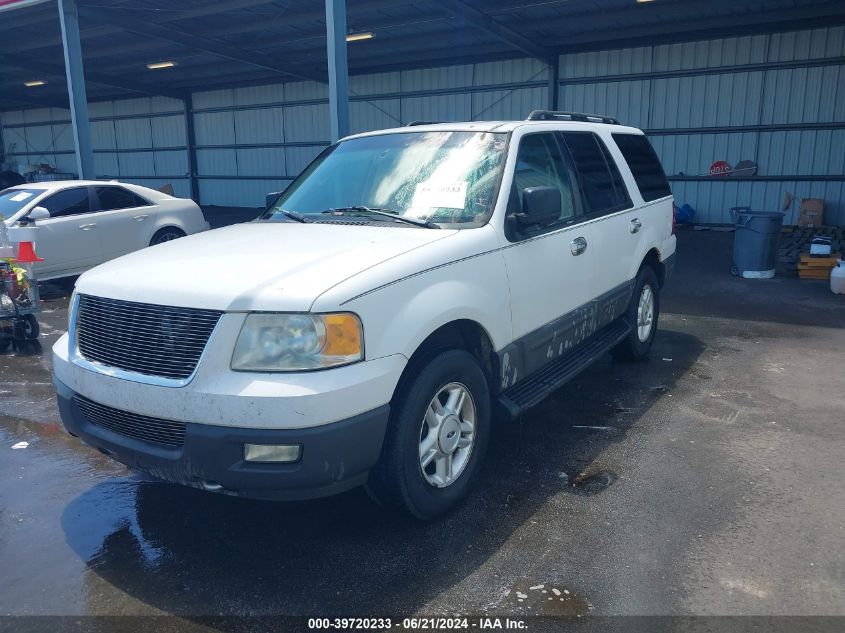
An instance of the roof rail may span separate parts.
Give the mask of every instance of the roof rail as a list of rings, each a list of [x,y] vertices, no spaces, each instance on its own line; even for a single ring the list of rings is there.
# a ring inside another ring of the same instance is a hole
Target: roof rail
[[[410,127],[417,126],[437,124],[443,122],[437,121],[415,120],[407,123],[406,127]]]
[[[602,115],[563,111],[534,110],[527,117],[526,121],[547,121],[559,119],[567,119],[571,121],[601,123],[616,125],[620,124],[616,118]]]

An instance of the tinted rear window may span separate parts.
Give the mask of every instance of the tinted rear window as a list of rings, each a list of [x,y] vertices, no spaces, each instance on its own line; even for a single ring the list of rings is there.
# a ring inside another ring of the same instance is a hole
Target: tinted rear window
[[[659,159],[649,141],[645,136],[626,134],[613,134],[613,138],[628,164],[643,198],[647,202],[671,195],[671,189]]]
[[[145,206],[150,204],[130,191],[121,187],[113,186],[105,186],[101,187],[95,187],[99,201],[99,210],[103,211]]]
[[[576,168],[588,213],[593,214],[610,213],[631,207],[631,201],[616,165],[603,143],[595,134],[587,132],[565,132],[563,136]]]

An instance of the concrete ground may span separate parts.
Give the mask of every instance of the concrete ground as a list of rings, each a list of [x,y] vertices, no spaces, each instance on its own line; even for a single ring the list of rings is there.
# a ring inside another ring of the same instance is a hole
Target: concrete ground
[[[67,294],[54,294],[45,301],[42,344],[22,347],[6,344],[0,354],[0,614],[246,614],[371,615],[454,614],[547,615],[845,615],[845,355],[845,297],[831,295],[824,283],[793,279],[741,280],[729,275],[731,233],[682,232],[676,273],[664,294],[659,332],[650,361],[625,365],[606,358],[494,438],[480,485],[462,507],[438,523],[420,524],[386,513],[359,491],[317,502],[276,504],[237,499],[176,487],[130,472],[66,434],[60,425],[50,383],[50,347],[66,327]]]

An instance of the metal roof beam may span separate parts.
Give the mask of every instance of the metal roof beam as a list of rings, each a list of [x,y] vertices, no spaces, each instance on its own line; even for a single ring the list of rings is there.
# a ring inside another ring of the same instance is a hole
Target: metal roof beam
[[[166,10],[153,16],[145,16],[146,22],[159,24],[203,17],[240,9],[249,8],[270,4],[274,0],[222,0],[218,2],[206,3],[199,7],[177,11]],[[16,51],[24,51],[37,50],[61,44],[61,39],[60,35],[49,36],[27,42],[17,43],[12,50]],[[92,39],[99,37],[104,37],[122,32],[123,29],[112,25],[105,24],[98,27],[84,29],[82,35],[86,43]],[[101,3],[95,1],[88,6],[89,9],[97,9],[101,7]],[[266,26],[268,17],[264,15],[259,21]],[[43,16],[30,21],[34,23],[43,22]],[[84,9],[89,3],[83,2],[79,4],[80,10]],[[204,30],[205,35],[214,35],[212,34]]]
[[[314,26],[302,27],[291,32],[253,36],[249,38],[250,48],[264,51],[285,48],[292,44],[299,45],[309,40],[314,40],[307,44],[315,49],[322,47],[326,37],[326,25],[318,24]],[[376,33],[376,40],[354,45],[356,47],[363,47],[375,45],[382,41],[388,41],[391,36],[389,32],[392,29],[419,25],[426,26],[434,25],[443,27],[446,21],[453,21],[453,17],[445,14],[420,17],[411,17],[407,18],[393,17],[367,21],[361,25],[366,30]],[[150,46],[149,41],[138,41],[126,44],[111,43],[98,46],[92,43],[86,46],[86,60],[106,57],[131,51],[149,51]],[[204,36],[210,36],[211,32],[203,31]],[[231,35],[236,35],[237,29],[232,29]],[[267,29],[267,24],[264,20],[262,28]],[[454,22],[447,25],[450,29]]]
[[[845,12],[841,2],[823,2],[796,8],[776,8],[765,2],[749,3],[745,5],[734,0],[709,0],[705,5],[696,0],[677,0],[671,3],[647,3],[614,10],[606,10],[598,14],[587,14],[547,19],[538,24],[531,34],[532,41],[536,39],[537,32],[554,31],[565,49],[574,37],[580,42],[592,40],[596,41],[607,40],[606,34],[608,27],[614,32],[627,30],[633,35],[642,30],[651,29],[681,33],[700,30],[700,25],[705,23],[711,26],[714,22],[726,28],[736,25],[754,25],[782,21],[771,16],[786,15],[794,19]]]
[[[171,9],[164,9],[154,15],[148,15],[144,18],[157,23],[171,22],[199,17],[265,5],[272,4],[274,0],[222,0],[217,2],[206,3],[197,7],[175,11]],[[99,9],[103,6],[100,0],[90,1],[79,2],[80,9],[87,7]],[[157,8],[143,8],[143,12],[152,13]]]
[[[135,34],[167,41],[198,50],[223,58],[275,72],[283,76],[322,82],[326,81],[326,75],[300,66],[278,64],[276,59],[257,52],[228,45],[224,42],[195,35],[168,26],[140,22],[124,11],[105,9],[94,9],[85,8],[80,11],[87,20],[115,25]]]
[[[537,44],[531,39],[517,32],[462,0],[441,0],[438,5],[461,19],[466,23],[484,32],[494,36],[507,45],[525,53],[530,56],[552,64],[555,55],[553,51]]]
[[[420,4],[419,0],[365,0],[361,1],[351,2],[347,8],[348,16],[348,23],[351,27],[372,30],[367,21],[356,21],[356,15],[368,11],[377,11],[383,9],[393,9],[406,5],[416,5]],[[209,37],[242,34],[258,31],[272,29],[273,25],[269,24],[266,17],[251,19],[241,22],[235,22],[224,27],[210,28],[204,31]],[[278,19],[283,21],[284,26],[291,26],[314,21],[324,22],[325,18],[324,8],[320,7],[312,10],[292,13],[280,13]],[[395,20],[401,21],[402,17]]]
[[[722,15],[696,19],[692,23],[692,28],[681,31],[675,23],[648,24],[641,26],[610,29],[604,28],[599,24],[596,32],[564,33],[566,44],[558,48],[559,52],[582,50],[586,47],[597,48],[616,42],[646,41],[650,38],[661,36],[674,36],[685,39],[695,38],[697,34],[721,29],[736,34],[735,29],[745,29],[757,27],[759,32],[766,32],[772,29],[773,25],[786,26],[804,21],[822,20],[825,24],[830,20],[836,20],[840,23],[845,22],[845,11],[839,3],[828,3],[824,5],[805,6],[798,8],[765,11],[761,13],[734,15],[727,18]],[[544,23],[544,28],[552,29],[567,27],[571,26],[572,21],[561,21],[558,28],[556,21]]]

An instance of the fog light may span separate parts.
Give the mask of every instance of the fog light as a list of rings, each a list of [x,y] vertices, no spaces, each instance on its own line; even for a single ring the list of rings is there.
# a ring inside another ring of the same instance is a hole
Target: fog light
[[[298,461],[301,454],[301,445],[273,445],[251,444],[244,444],[244,460],[251,462],[262,462],[289,463]]]

